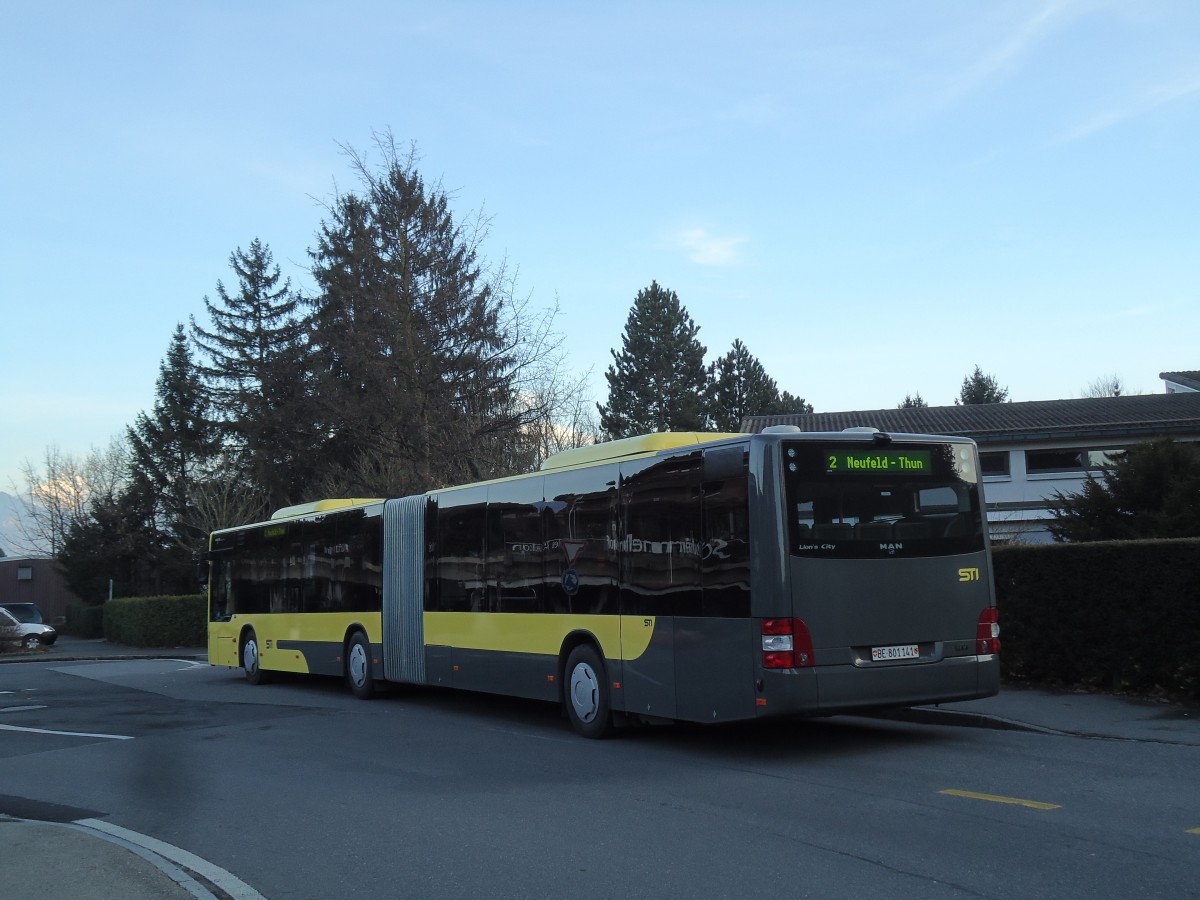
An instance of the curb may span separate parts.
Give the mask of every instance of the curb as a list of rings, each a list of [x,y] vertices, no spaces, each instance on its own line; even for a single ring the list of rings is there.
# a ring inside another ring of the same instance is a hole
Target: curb
[[[1063,736],[1106,737],[1102,735],[1095,735],[1064,731],[1022,722],[988,714],[943,709],[932,707],[913,707],[873,714],[871,718],[908,722],[919,724],[979,728],[995,730],[1015,731]],[[1123,738],[1112,739],[1128,740]]]
[[[166,660],[175,659],[198,660],[207,658],[206,652],[189,649],[181,652],[155,651],[139,652],[117,652],[106,654],[81,654],[73,653],[63,656],[54,655],[52,651],[38,651],[32,654],[16,654],[0,653],[0,664],[88,662],[103,661],[138,660]]]

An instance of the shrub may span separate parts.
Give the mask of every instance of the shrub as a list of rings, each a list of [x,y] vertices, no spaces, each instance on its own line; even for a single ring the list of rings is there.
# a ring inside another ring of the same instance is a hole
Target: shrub
[[[1194,574],[1200,570],[1200,539],[1167,540],[1005,547],[994,551],[996,590],[1002,625],[1002,665],[1006,679],[1094,687],[1200,698],[1200,667],[1195,648],[1200,645],[1200,582]]]
[[[207,605],[205,595],[185,595],[115,599],[105,604],[104,625],[104,637],[110,641],[140,647],[204,646],[206,642]]]
[[[67,634],[83,638],[98,638],[104,636],[104,606],[82,603],[68,605],[63,630]]]

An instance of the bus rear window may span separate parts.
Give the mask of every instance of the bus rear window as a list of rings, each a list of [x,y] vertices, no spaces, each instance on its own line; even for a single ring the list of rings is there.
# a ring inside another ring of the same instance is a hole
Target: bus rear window
[[[783,459],[790,548],[792,555],[825,558],[873,558],[954,555],[982,550],[985,545],[975,449],[969,444],[894,444],[878,447],[861,443],[843,445],[812,442],[784,442]]]

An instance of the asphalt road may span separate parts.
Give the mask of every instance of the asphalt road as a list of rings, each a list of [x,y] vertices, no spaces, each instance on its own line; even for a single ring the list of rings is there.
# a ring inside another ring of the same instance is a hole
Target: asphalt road
[[[1168,740],[1122,740],[848,717],[766,725],[658,727],[634,730],[599,743],[578,738],[551,706],[426,689],[398,691],[369,702],[355,701],[336,682],[306,678],[252,688],[234,671],[171,659],[41,663],[0,667],[0,813],[16,804],[30,816],[89,817],[166,842],[211,862],[269,898],[380,897],[885,897],[1200,897],[1200,746]]]

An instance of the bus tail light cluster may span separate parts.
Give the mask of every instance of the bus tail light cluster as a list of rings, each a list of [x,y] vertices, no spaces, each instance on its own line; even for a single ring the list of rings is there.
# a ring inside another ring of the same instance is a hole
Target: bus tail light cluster
[[[996,607],[988,607],[981,612],[977,627],[977,654],[982,655],[1000,653],[1001,643],[999,638],[1000,628],[998,621],[998,611]]]
[[[807,626],[802,619],[775,618],[762,620],[762,667],[771,669],[809,667],[814,665],[814,656],[812,640]]]

